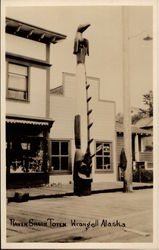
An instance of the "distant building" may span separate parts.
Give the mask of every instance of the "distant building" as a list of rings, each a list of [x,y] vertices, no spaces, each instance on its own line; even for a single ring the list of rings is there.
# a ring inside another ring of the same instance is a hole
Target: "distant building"
[[[135,126],[141,128],[151,131],[153,130],[153,117],[152,116],[150,117],[145,117],[136,122]]]
[[[49,182],[48,166],[48,143],[50,130],[54,122],[54,118],[50,118],[50,70],[51,66],[49,58],[50,58],[50,44],[54,44],[66,38],[66,36],[19,21],[10,18],[6,18],[6,154],[7,176],[7,187],[16,187],[37,185]]]
[[[152,169],[153,165],[153,153],[152,148],[148,148],[149,142],[150,140],[152,143],[152,130],[147,130],[133,125],[131,126],[132,138],[132,159],[134,168],[136,168],[137,165],[141,165],[145,168],[148,169]],[[119,166],[121,149],[124,147],[124,128],[122,123],[118,122],[116,122],[116,130],[117,140],[116,144],[117,148],[117,166]],[[119,170],[119,180],[120,178],[120,168]]]
[[[144,138],[143,143],[143,151],[149,151],[153,149],[153,134],[152,136],[153,132],[153,117],[147,117],[140,119],[135,125],[136,127],[141,128],[151,133],[151,136],[150,136],[146,138]]]

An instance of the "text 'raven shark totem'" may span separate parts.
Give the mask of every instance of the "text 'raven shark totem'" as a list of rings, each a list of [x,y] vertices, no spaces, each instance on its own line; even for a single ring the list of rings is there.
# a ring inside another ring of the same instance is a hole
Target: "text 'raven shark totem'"
[[[77,106],[76,113],[74,121],[75,145],[76,149],[75,153],[74,166],[74,193],[78,195],[87,195],[91,193],[91,188],[92,176],[91,178],[92,170],[92,156],[90,152],[90,144],[94,140],[90,138],[90,129],[94,123],[90,123],[90,115],[93,111],[89,109],[89,104],[92,98],[88,96],[88,90],[90,86],[87,84],[87,80],[85,62],[85,56],[89,54],[89,43],[87,39],[83,38],[82,34],[91,24],[86,24],[84,25],[79,25],[77,31],[75,38],[74,45],[74,54],[76,54],[77,60],[76,84],[76,98]]]

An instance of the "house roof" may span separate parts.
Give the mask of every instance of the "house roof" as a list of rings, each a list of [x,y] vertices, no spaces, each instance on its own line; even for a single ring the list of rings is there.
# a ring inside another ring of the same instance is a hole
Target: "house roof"
[[[147,117],[143,118],[136,122],[135,126],[139,128],[150,128],[151,127],[152,129],[153,125],[153,117]]]
[[[65,39],[66,37],[66,35],[65,35],[48,30],[42,28],[26,23],[10,18],[7,17],[6,20],[6,33],[12,34],[18,36],[33,40],[39,42],[47,44],[52,43],[54,44],[61,40]]]
[[[59,86],[50,90],[50,94],[63,95],[63,91],[64,89],[62,85],[60,86]]]
[[[144,129],[139,128],[133,125],[131,127],[132,134],[136,134],[145,135],[149,136],[152,135],[152,132]],[[118,122],[116,122],[116,132],[119,133],[123,133],[124,131],[124,127],[122,123]]]

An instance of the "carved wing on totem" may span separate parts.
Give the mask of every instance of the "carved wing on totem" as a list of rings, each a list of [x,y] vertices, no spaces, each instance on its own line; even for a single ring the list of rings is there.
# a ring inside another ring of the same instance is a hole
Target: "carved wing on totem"
[[[81,53],[80,52],[80,44],[83,44],[85,48],[86,53],[85,54],[89,56],[89,41],[87,39],[83,39],[81,42],[79,39],[75,38],[74,43],[74,49],[73,54]]]
[[[86,53],[89,57],[89,42],[86,38],[85,40],[86,48]]]
[[[74,49],[73,54],[77,54],[78,53],[79,41],[79,40],[75,38],[74,43]]]

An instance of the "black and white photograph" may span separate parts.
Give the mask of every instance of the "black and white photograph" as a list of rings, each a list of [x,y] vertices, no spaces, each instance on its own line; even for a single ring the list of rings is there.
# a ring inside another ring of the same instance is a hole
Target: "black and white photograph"
[[[156,145],[154,141],[154,123],[157,107],[155,99],[157,95],[156,92],[154,72],[156,54],[154,52],[156,37],[156,1],[111,1],[93,2],[76,1],[72,4],[66,1],[16,1],[2,0],[1,31],[1,102],[2,106],[1,113],[1,201],[3,205],[1,212],[1,225],[2,249],[77,249],[81,248],[112,249],[157,249],[157,224],[158,220],[157,209],[157,171],[154,156]]]

